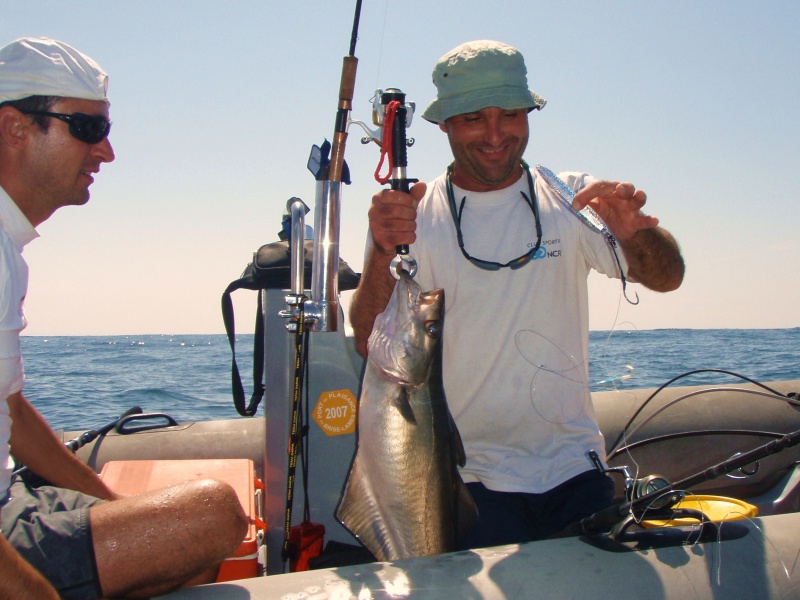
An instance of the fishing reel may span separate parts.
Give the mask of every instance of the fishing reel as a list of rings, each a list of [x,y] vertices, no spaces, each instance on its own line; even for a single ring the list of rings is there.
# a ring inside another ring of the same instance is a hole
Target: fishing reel
[[[405,112],[405,129],[411,125],[415,108],[415,102],[406,102],[405,95],[401,90],[394,88],[389,88],[385,90],[377,89],[370,101],[372,105],[372,124],[378,128],[372,129],[362,121],[350,119],[349,123],[360,126],[367,135],[360,140],[363,145],[373,142],[382,147],[385,137],[384,126],[386,122],[388,107],[392,101],[397,101]],[[414,146],[415,140],[411,138],[407,138],[404,143],[408,147]]]
[[[406,102],[406,96],[402,91],[396,88],[389,88],[385,90],[378,89],[371,100],[373,105],[372,116],[373,124],[382,128],[387,124],[387,113],[392,102],[399,102],[398,110],[404,110],[404,130],[411,126],[415,109],[415,102]],[[414,138],[405,138],[404,144],[408,147],[413,146],[415,142]]]
[[[630,468],[626,465],[605,468],[595,451],[589,451],[589,458],[599,472],[606,474],[621,474],[624,478],[625,496],[626,502],[632,502],[651,495],[653,496],[652,500],[647,504],[646,509],[663,509],[674,505],[684,498],[684,492],[670,490],[670,482],[663,476],[654,474],[639,478],[635,478]],[[666,490],[662,495],[657,494],[662,490]]]
[[[646,508],[651,509],[658,509],[667,508],[676,504],[684,498],[685,494],[682,492],[667,490],[670,486],[670,482],[662,476],[654,474],[637,479],[634,479],[630,489],[626,489],[626,496],[629,501],[637,500],[646,496],[656,494],[662,490],[666,490],[663,494],[655,496]]]

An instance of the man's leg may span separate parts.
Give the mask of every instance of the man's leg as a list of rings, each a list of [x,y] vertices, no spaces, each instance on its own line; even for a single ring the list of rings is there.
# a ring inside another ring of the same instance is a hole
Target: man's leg
[[[609,476],[595,470],[591,470],[577,476],[543,494],[544,506],[541,523],[538,527],[537,538],[542,539],[559,533],[566,527],[611,505],[614,498],[614,483]]]
[[[15,478],[10,488],[8,500],[0,508],[0,526],[4,535],[22,558],[43,575],[57,590],[61,597],[70,599],[97,598],[100,594],[89,527],[89,511],[91,506],[105,502],[84,494],[50,486],[30,488],[20,478]]]
[[[524,542],[530,540],[531,530],[531,525],[525,500],[523,494],[500,492],[487,489],[483,484],[473,482],[466,485],[472,495],[478,510],[478,521],[473,529],[464,540],[459,540],[458,549],[463,550]]]
[[[198,480],[172,487],[93,506],[89,512],[93,544],[100,583],[104,595],[109,597],[130,596],[149,596],[167,592],[189,582],[193,584],[213,582],[222,561],[233,553],[244,538],[248,522],[234,490],[227,484],[213,480]]]

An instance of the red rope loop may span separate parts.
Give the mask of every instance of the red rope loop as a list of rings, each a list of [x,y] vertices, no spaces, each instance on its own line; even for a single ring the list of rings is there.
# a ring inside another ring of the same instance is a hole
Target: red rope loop
[[[392,135],[394,119],[398,108],[400,108],[400,101],[394,100],[387,105],[383,128],[383,137],[381,151],[380,160],[374,174],[375,180],[382,184],[388,183],[391,177],[393,158],[391,149],[392,147]],[[380,171],[385,159],[388,155],[389,159],[388,164],[388,171],[385,176],[381,176]]]

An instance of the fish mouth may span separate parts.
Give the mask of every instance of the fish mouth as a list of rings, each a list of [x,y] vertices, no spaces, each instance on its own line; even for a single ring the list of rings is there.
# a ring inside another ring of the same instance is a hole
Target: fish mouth
[[[444,291],[441,287],[427,292],[421,292],[418,297],[418,302],[420,305],[433,307],[438,305],[440,308],[444,302]]]
[[[444,290],[440,288],[427,292],[422,290],[410,275],[400,272],[400,278],[384,311],[377,316],[367,343],[367,358],[386,379],[398,385],[416,387],[426,380],[441,335],[444,310]]]

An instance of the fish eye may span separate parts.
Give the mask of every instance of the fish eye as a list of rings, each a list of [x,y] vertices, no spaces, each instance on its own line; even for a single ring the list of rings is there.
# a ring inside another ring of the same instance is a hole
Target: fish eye
[[[442,332],[442,326],[441,321],[435,320],[431,321],[427,321],[425,324],[425,330],[428,336],[435,338],[440,337]]]

